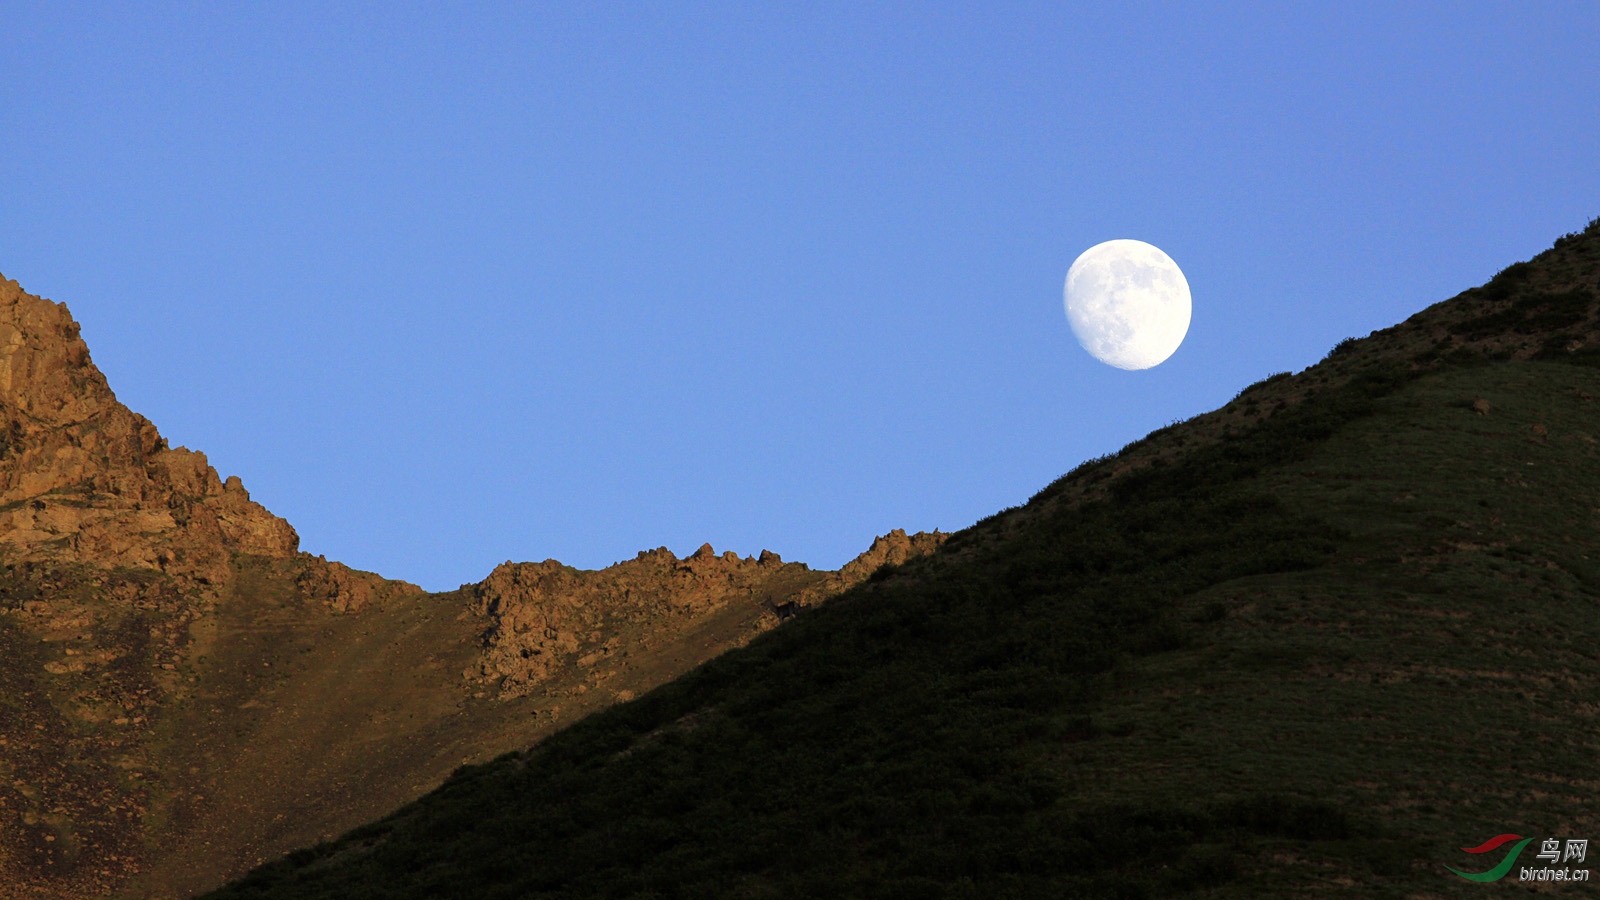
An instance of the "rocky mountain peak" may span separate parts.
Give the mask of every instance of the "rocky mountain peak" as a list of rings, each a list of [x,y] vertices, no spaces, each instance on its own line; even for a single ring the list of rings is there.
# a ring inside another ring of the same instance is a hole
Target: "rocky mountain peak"
[[[169,446],[152,423],[120,403],[93,362],[68,307],[25,293],[16,282],[0,278],[0,541],[16,559],[155,569],[205,585],[226,580],[234,551],[269,557],[293,557],[299,545],[294,528],[252,500],[236,476],[224,482],[203,454]]]

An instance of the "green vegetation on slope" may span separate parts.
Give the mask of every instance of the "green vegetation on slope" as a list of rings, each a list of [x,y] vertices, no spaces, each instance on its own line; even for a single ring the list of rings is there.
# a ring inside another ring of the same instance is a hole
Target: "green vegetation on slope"
[[[1456,850],[1502,832],[1580,837],[1600,811],[1589,766],[1600,738],[1600,548],[1594,521],[1600,510],[1600,373],[1581,350],[1594,295],[1579,303],[1545,286],[1553,267],[1510,273],[1456,302],[1469,327],[1404,356],[1345,344],[1321,368],[1245,392],[1231,407],[1252,412],[1203,441],[1204,422],[1125,449],[1126,459],[1171,440],[1181,447],[1125,472],[1114,457],[1086,465],[1030,502],[954,536],[943,552],[892,571],[642,699],[597,714],[526,752],[462,770],[439,790],[384,820],[261,869],[210,897],[996,897],[1299,896],[1342,890],[1375,898],[1485,890],[1442,869],[1476,863]],[[1517,334],[1532,335],[1552,360],[1508,359]],[[1565,248],[1594,258],[1600,230],[1593,227]]]

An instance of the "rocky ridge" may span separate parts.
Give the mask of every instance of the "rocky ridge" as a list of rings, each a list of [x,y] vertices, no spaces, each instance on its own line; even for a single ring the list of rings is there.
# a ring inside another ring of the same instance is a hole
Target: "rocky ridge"
[[[938,531],[909,534],[903,529],[894,529],[887,534],[876,537],[868,549],[841,567],[837,575],[838,587],[842,590],[864,581],[885,566],[899,566],[911,560],[934,552],[948,539],[948,535]]]
[[[497,685],[502,699],[529,695],[564,669],[589,669],[610,658],[647,650],[650,643],[687,629],[710,614],[739,601],[773,611],[756,622],[761,630],[780,623],[779,608],[786,613],[818,603],[866,579],[883,565],[896,565],[936,549],[947,537],[939,532],[910,534],[898,529],[875,539],[871,547],[836,572],[815,572],[803,563],[784,563],[778,554],[763,549],[758,557],[741,557],[731,550],[718,555],[708,542],[683,560],[664,547],[640,552],[635,558],[598,571],[580,571],[550,559],[538,564],[505,562],[473,589],[474,611],[487,619],[482,661],[466,675],[470,680]]]
[[[161,897],[190,895],[281,852],[389,811],[435,786],[459,764],[518,749],[596,709],[643,693],[869,577],[877,568],[936,550],[946,536],[891,531],[836,574],[785,561],[769,550],[748,558],[703,547],[683,559],[660,547],[601,571],[581,571],[555,562],[502,564],[481,583],[440,595],[299,551],[295,529],[252,499],[237,476],[223,479],[202,453],[169,446],[153,424],[116,400],[65,305],[41,299],[0,277],[0,883],[7,898]]]
[[[0,538],[12,559],[64,561],[160,570],[207,586],[227,581],[230,552],[285,558],[297,552],[298,536],[290,525],[253,501],[237,477],[222,480],[202,453],[168,446],[153,424],[118,402],[102,373],[95,366],[67,307],[24,293],[16,282],[0,278]]]

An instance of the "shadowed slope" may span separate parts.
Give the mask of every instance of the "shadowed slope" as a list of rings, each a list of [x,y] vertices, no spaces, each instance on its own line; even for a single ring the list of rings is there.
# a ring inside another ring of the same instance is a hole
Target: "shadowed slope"
[[[1029,502],[952,536],[940,552],[880,573],[811,614],[648,695],[591,717],[529,750],[461,771],[440,789],[388,818],[264,868],[211,897],[896,897],[1453,896],[1484,890],[1443,868],[1471,866],[1458,849],[1499,833],[1583,838],[1600,814],[1589,765],[1600,737],[1600,425],[1595,288],[1600,287],[1600,222],[1489,283],[1365,340],[1342,344],[1318,367],[1251,387],[1230,405],[1080,468]]]

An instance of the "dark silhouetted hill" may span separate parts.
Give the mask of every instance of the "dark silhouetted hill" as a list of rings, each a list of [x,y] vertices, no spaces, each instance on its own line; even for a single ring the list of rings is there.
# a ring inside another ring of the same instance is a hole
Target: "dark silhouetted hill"
[[[1081,466],[1026,503],[952,535],[937,552],[884,567],[828,603],[656,689],[592,715],[524,750],[460,770],[441,787],[387,817],[258,869],[212,898],[943,897],[1448,897],[1496,890],[1452,875],[1494,864],[1461,851],[1497,834],[1585,839],[1600,820],[1593,770],[1600,722],[1600,221],[1488,282],[1366,338],[1341,342],[1322,363],[1249,386],[1227,405]]]

